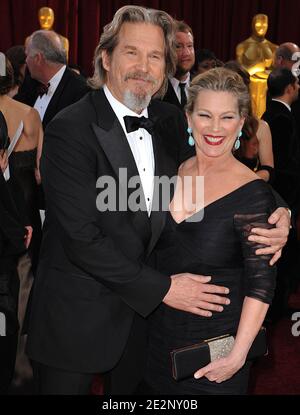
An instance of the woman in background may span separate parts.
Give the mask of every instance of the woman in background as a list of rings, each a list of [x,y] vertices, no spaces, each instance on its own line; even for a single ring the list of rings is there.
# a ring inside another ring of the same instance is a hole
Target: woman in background
[[[22,192],[17,183],[12,177],[6,181],[3,174],[7,167],[8,163],[6,151],[9,143],[6,122],[0,111],[0,330],[1,334],[0,339],[0,394],[6,394],[13,376],[17,349],[19,324],[18,323],[18,308],[19,280],[17,272],[17,265],[19,257],[25,252],[30,243],[32,228],[25,226],[28,222],[24,209],[24,201],[22,197]]]
[[[19,258],[18,265],[18,272],[20,283],[20,289],[18,313],[19,315],[19,323],[23,332],[25,312],[34,275],[36,271],[41,240],[41,222],[39,210],[38,183],[40,183],[39,166],[39,162],[42,146],[43,133],[42,126],[39,116],[36,110],[22,103],[16,101],[8,95],[13,85],[13,69],[8,59],[6,59],[6,76],[0,76],[0,110],[4,117],[7,124],[9,140],[12,140],[16,134],[20,137],[9,158],[9,169],[11,178],[18,184],[20,196],[22,196],[22,201],[20,201],[18,206],[24,209],[29,223],[33,229],[33,233],[32,240],[27,253]],[[32,377],[32,371],[28,361],[27,357],[24,353],[25,339],[23,335],[19,340],[14,383],[19,385],[24,379]]]
[[[10,62],[6,58],[6,76],[0,76],[0,109],[6,121],[8,130],[8,137],[12,140],[22,121],[23,125],[19,139],[9,159],[9,165],[10,173],[18,182],[22,190],[24,196],[26,213],[33,228],[33,237],[29,252],[32,263],[33,272],[35,272],[37,264],[41,235],[41,223],[38,205],[38,199],[37,182],[40,183],[39,167],[39,163],[42,147],[43,134],[41,122],[38,114],[35,109],[14,100],[8,96],[13,84],[13,70]]]
[[[7,49],[6,56],[10,62],[13,68],[13,84],[11,89],[8,93],[9,97],[14,97],[18,92],[19,88],[23,83],[25,76],[26,62],[25,45],[17,45]]]
[[[248,115],[245,120],[240,139],[240,146],[234,153],[237,159],[254,171],[255,171],[257,175],[266,181],[272,183],[274,175],[274,162],[272,146],[272,138],[269,126],[264,120],[258,120],[252,113],[251,103],[250,101]],[[230,61],[225,63],[224,67],[238,73],[242,78],[249,91],[250,80],[250,76],[247,71],[243,69],[241,65],[235,61]]]

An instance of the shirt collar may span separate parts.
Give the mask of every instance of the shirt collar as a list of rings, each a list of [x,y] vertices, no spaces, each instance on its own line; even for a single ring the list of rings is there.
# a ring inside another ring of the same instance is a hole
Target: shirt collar
[[[122,103],[114,97],[107,86],[108,85],[104,85],[104,88],[103,88],[105,95],[109,102],[119,121],[126,135],[127,134],[128,134],[126,130],[124,119],[123,117],[128,115],[131,116],[140,117],[144,116],[144,117],[148,118],[148,109],[146,108],[143,110],[141,114],[138,114],[133,111],[127,107]]]
[[[51,93],[53,93],[56,89],[61,80],[66,69],[66,65],[63,65],[59,71],[49,80],[49,88]]]
[[[187,88],[188,86],[189,88],[190,82],[190,72],[189,72],[186,79],[184,81],[180,81],[176,78],[174,77],[170,77],[169,79],[174,89],[180,88],[179,87],[179,83],[185,83]]]
[[[289,105],[285,102],[279,99],[273,98],[272,97],[272,101],[280,102],[281,103],[287,107],[290,112],[291,112],[291,108],[290,105]]]

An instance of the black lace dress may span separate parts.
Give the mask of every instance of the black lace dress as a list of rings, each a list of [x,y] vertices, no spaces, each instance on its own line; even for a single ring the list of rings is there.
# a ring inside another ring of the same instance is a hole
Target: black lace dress
[[[14,371],[18,334],[18,308],[19,280],[17,272],[17,266],[18,258],[26,252],[24,241],[26,232],[24,226],[27,222],[23,208],[24,203],[21,192],[17,184],[12,178],[6,183],[0,169],[0,329],[1,333],[0,340],[0,394],[6,394],[8,387],[13,376]]]
[[[214,312],[211,318],[198,316],[177,310],[161,304],[149,318],[149,345],[147,367],[145,381],[152,391],[163,394],[243,394],[247,392],[249,364],[247,364],[229,380],[219,384],[209,381],[205,378],[197,380],[193,378],[177,382],[172,377],[170,354],[172,349],[193,344],[205,339],[236,332],[239,322],[243,300],[245,296],[253,297],[263,302],[270,303],[274,292],[276,272],[275,268],[268,265],[270,256],[256,256],[255,251],[259,246],[247,240],[250,230],[253,226],[268,227],[267,219],[275,207],[275,202],[269,185],[261,180],[254,180],[210,204],[202,211],[194,215],[191,221],[187,220],[177,224],[169,213],[165,228],[155,253],[157,266],[160,271],[169,275],[185,272],[212,276],[212,283],[230,288],[229,296],[231,303],[225,307],[222,313]]]
[[[34,274],[37,266],[39,250],[41,241],[41,221],[39,212],[38,189],[34,172],[36,165],[36,149],[31,150],[12,152],[12,153],[9,159],[10,173],[13,178],[18,182],[19,186],[22,190],[25,201],[25,208],[29,223],[33,228],[32,240],[28,251],[32,262],[32,269]]]

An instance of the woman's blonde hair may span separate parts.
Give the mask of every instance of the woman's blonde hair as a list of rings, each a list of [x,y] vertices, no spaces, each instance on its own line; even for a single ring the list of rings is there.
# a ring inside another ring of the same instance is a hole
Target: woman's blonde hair
[[[221,67],[219,68],[215,68],[208,71],[195,77],[192,82],[188,90],[188,101],[185,108],[188,113],[192,113],[193,111],[196,100],[200,91],[204,90],[208,90],[216,92],[228,92],[236,96],[238,103],[239,116],[246,117],[249,111],[250,99],[248,90],[240,75],[230,70]]]
[[[165,47],[165,79],[162,86],[155,96],[156,97],[162,97],[165,93],[167,88],[168,76],[172,76],[175,72],[176,68],[175,30],[175,24],[173,18],[164,11],[157,10],[136,6],[130,6],[129,5],[121,8],[116,12],[112,21],[105,26],[98,45],[95,51],[94,58],[94,72],[93,77],[88,80],[89,85],[94,89],[100,88],[106,81],[106,71],[103,65],[102,58],[102,51],[106,51],[111,56],[119,40],[119,32],[124,22],[135,23],[142,23],[151,24],[160,27],[164,33]]]

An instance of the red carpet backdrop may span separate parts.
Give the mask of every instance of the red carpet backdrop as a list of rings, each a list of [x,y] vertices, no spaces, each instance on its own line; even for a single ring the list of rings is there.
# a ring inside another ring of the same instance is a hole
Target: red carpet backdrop
[[[299,323],[300,313],[298,313],[298,324],[290,318],[283,318],[275,324],[268,326],[268,336],[269,352],[268,356],[262,358],[253,366],[251,374],[250,388],[249,393],[256,395],[300,395],[300,330]],[[297,293],[291,295],[289,301],[289,306],[300,311],[300,286]],[[299,336],[292,336],[292,326]]]
[[[54,29],[69,39],[70,43],[70,63],[78,63],[88,75],[91,74],[93,53],[103,26],[111,20],[113,15],[118,8],[127,4],[133,4],[162,9],[179,19],[183,19],[193,28],[195,39],[195,47],[208,48],[214,51],[219,58],[226,61],[235,57],[235,46],[250,35],[252,17],[258,13],[266,13],[269,17],[269,28],[266,38],[277,44],[288,41],[300,42],[300,27],[299,23],[300,7],[299,0],[225,0],[138,0],[132,1],[114,0],[0,0],[0,26],[1,30],[0,43],[0,51],[5,51],[11,46],[24,43],[24,39],[35,30],[39,29],[37,14],[40,7],[47,6],[53,8],[55,15]]]

